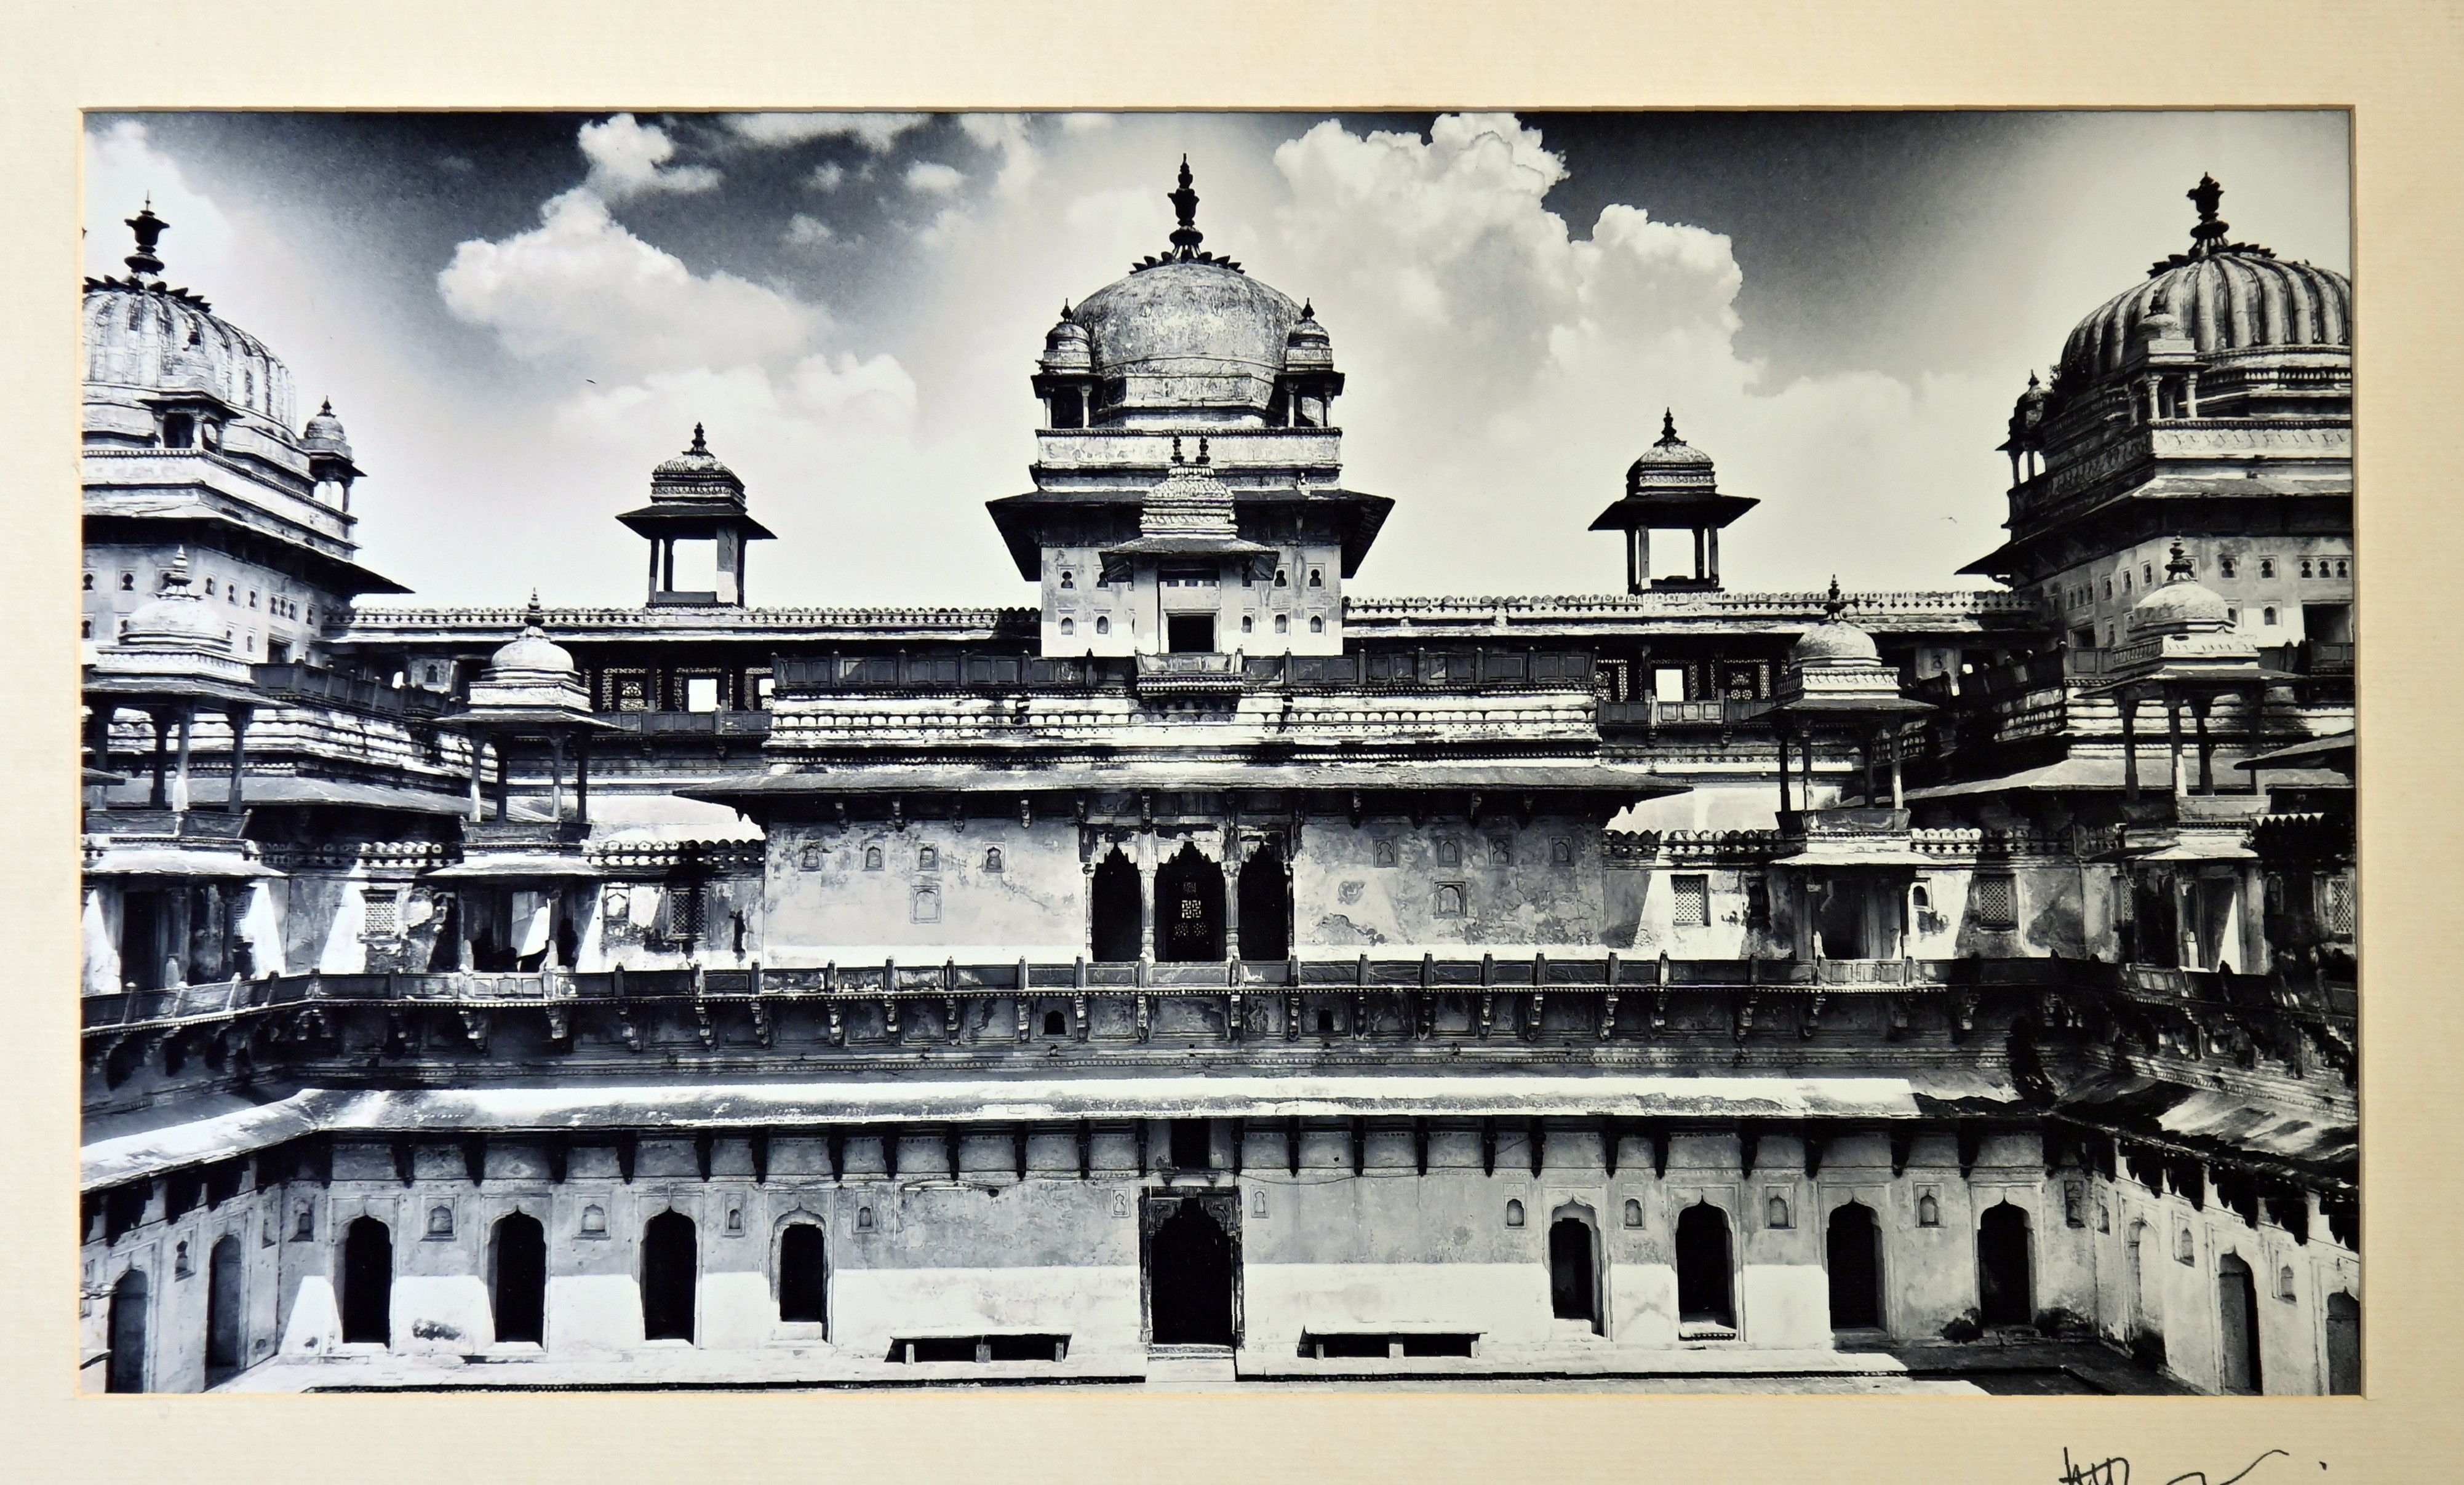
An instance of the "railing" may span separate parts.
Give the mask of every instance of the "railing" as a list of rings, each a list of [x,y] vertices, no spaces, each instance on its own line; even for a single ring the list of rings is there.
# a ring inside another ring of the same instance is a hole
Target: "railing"
[[[1592,688],[1595,661],[1592,652],[1453,646],[1441,648],[1382,649],[1333,655],[1243,656],[1241,674],[1248,688],[1362,689],[1424,688]],[[904,654],[780,659],[774,664],[775,686],[780,694],[824,694],[871,690],[974,688],[1003,690],[1127,690],[1153,656],[1076,657],[963,654]],[[1202,657],[1217,665],[1229,665],[1231,656]]]
[[[769,711],[721,710],[703,712],[688,711],[608,711],[596,713],[600,721],[647,736],[765,736],[771,732],[772,720]]]
[[[393,715],[436,716],[452,710],[458,703],[449,695],[409,687],[398,688],[328,669],[298,665],[262,665],[252,667],[253,685],[274,695],[348,707]]]
[[[1927,959],[1685,959],[1586,950],[1574,953],[1517,952],[1476,956],[1392,958],[1367,956],[1183,963],[1015,960],[989,964],[876,962],[787,969],[759,966],[645,970],[305,974],[87,995],[81,1002],[83,1030],[97,1035],[325,1003],[446,1003],[476,1005],[566,1002],[625,1005],[649,999],[731,1001],[939,999],[1002,994],[1215,997],[1236,993],[1599,995],[1626,992],[1921,993],[2001,990],[2101,992],[2144,1003],[2287,1011],[2342,1018],[2354,1013],[2352,986],[2303,972],[2255,975],[2054,957]]]
[[[1716,698],[1675,700],[1647,698],[1619,702],[1602,701],[1598,708],[1598,725],[1604,730],[1655,730],[1676,727],[1706,727],[1731,729],[1756,721],[1771,705],[1768,701]]]

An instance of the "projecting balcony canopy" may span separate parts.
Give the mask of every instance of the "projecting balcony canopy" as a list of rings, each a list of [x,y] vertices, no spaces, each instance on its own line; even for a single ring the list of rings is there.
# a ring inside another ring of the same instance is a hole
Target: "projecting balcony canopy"
[[[1473,791],[1486,794],[1500,805],[1521,794],[1580,795],[1630,803],[1685,792],[1690,787],[1643,767],[1573,761],[1536,763],[1259,763],[1199,761],[1100,766],[1071,761],[1018,769],[982,766],[855,766],[739,775],[678,788],[682,797],[725,803],[749,812],[770,804],[826,797],[982,794],[1004,797],[1098,791],[1291,791],[1343,794],[1406,791]]]
[[[246,880],[283,877],[283,873],[233,852],[168,846],[107,846],[83,868],[86,876],[152,876],[189,879]]]
[[[1147,495],[1143,487],[1115,490],[1041,491],[987,501],[987,507],[1023,579],[1037,580],[1042,571],[1044,535],[1056,516],[1073,520],[1090,514],[1115,511],[1133,521]],[[1353,579],[1393,507],[1391,498],[1339,489],[1310,486],[1277,490],[1234,490],[1235,511],[1287,510],[1301,513],[1323,511],[1336,522],[1342,552],[1340,576]]]

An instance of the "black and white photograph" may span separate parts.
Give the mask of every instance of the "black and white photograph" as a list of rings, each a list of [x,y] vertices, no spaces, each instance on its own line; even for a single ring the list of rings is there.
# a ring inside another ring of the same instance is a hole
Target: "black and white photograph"
[[[2346,109],[904,113],[591,111],[87,111],[82,126],[78,1349],[78,1393],[407,1393],[673,1389],[2324,1396],[2364,1390],[2356,683],[2354,115]]]

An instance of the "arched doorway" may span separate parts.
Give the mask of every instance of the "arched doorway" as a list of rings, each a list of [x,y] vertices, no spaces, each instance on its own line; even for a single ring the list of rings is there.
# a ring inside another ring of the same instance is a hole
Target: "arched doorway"
[[[1680,1322],[1734,1328],[1729,1226],[1726,1212],[1700,1201],[1682,1212],[1677,1222],[1675,1241]]]
[[[1193,844],[1186,844],[1157,873],[1155,888],[1157,958],[1165,962],[1221,962],[1224,957],[1223,908],[1225,895],[1222,870]]]
[[[1282,960],[1290,953],[1290,870],[1279,847],[1271,843],[1261,846],[1243,864],[1240,879],[1240,956],[1245,960]]]
[[[369,1215],[353,1220],[346,1231],[342,1269],[341,1322],[343,1342],[390,1344],[390,1295],[393,1268],[389,1231],[384,1222]]]
[[[643,1243],[642,1298],[646,1340],[680,1340],[691,1342],[693,1338],[697,1262],[694,1222],[680,1212],[669,1210],[651,1217],[645,1226]]]
[[[1581,1217],[1570,1213],[1557,1215],[1551,1222],[1548,1242],[1552,1317],[1558,1320],[1585,1321],[1596,1334],[1601,1328],[1597,1280],[1596,1235],[1592,1226]]]
[[[110,1348],[106,1378],[107,1392],[141,1392],[145,1391],[148,1293],[147,1280],[143,1273],[131,1268],[112,1289],[107,1322]]]
[[[546,1252],[542,1223],[528,1214],[514,1212],[498,1221],[493,1234],[489,1258],[491,1291],[496,1341],[542,1343],[546,1274]]]
[[[235,1235],[227,1234],[217,1241],[209,1254],[206,1343],[206,1380],[209,1387],[244,1365],[243,1246]]]
[[[1140,958],[1142,936],[1140,878],[1135,866],[1117,846],[1107,852],[1095,868],[1090,886],[1090,936],[1093,957],[1100,962],[1131,962]]]
[[[2325,1305],[2327,1392],[2336,1395],[2359,1395],[2362,1390],[2362,1367],[2360,1304],[2354,1295],[2340,1291],[2328,1296]]]
[[[2254,1274],[2247,1262],[2235,1255],[2226,1255],[2218,1263],[2220,1389],[2227,1393],[2255,1394],[2263,1390],[2258,1328],[2258,1303]]]
[[[781,1233],[778,1271],[779,1319],[787,1322],[825,1323],[826,1319],[826,1274],[823,1229],[808,1222],[796,1222]]]
[[[1827,1225],[1826,1251],[1831,1325],[1834,1330],[1880,1328],[1882,1324],[1881,1254],[1874,1210],[1853,1200],[1833,1211]]]
[[[2029,1218],[2024,1210],[2005,1200],[1985,1212],[1980,1221],[1977,1241],[1980,1321],[1986,1325],[2026,1325],[2033,1320],[2033,1304]]]
[[[1238,1207],[1215,1202],[1215,1212],[1200,1197],[1151,1199],[1148,1208],[1149,1304],[1153,1343],[1229,1346],[1234,1343],[1233,1304],[1235,1244],[1227,1225]]]

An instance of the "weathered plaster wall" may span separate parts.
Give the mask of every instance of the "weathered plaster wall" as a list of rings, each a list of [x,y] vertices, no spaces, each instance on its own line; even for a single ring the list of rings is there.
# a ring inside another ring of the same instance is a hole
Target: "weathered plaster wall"
[[[1486,819],[1477,830],[1464,820],[1435,820],[1418,828],[1406,820],[1372,819],[1356,829],[1344,820],[1309,820],[1293,861],[1294,939],[1302,947],[1411,950],[1419,946],[1510,945],[1598,946],[1605,906],[1598,822],[1568,817],[1535,816],[1528,826],[1507,819]],[[1460,894],[1460,909],[1442,891],[1448,887]]]
[[[1023,825],[1013,816],[956,822],[911,820],[901,829],[882,823],[775,825],[768,834],[764,937],[768,963],[803,967],[877,958],[874,950],[925,949],[933,959],[981,952],[997,960],[1021,953],[1067,958],[1086,951],[1085,869],[1080,860],[1080,827],[1067,819],[1042,819]],[[1001,852],[1000,870],[989,869],[988,856]],[[869,852],[879,852],[879,866],[868,866]]]

